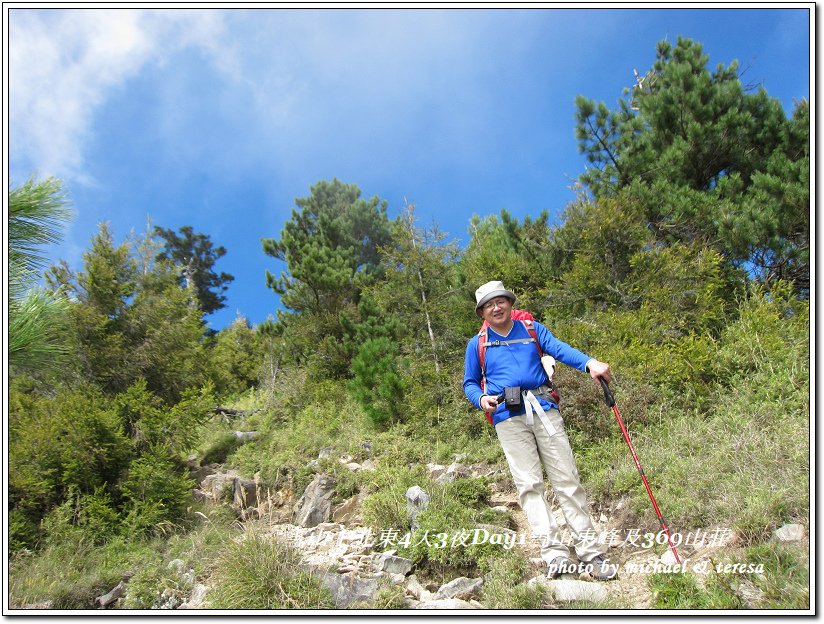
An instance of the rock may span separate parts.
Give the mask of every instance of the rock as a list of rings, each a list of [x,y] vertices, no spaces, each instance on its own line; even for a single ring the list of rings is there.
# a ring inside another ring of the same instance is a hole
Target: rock
[[[159,603],[152,607],[157,609],[168,610],[177,609],[182,603],[182,601],[176,590],[169,588],[165,588],[161,594]]]
[[[405,583],[406,577],[404,574],[381,571],[376,574],[374,578],[381,579],[386,579],[390,584],[395,585],[402,585]]]
[[[179,559],[174,559],[167,564],[167,569],[170,570],[174,568],[177,573],[182,573],[183,568],[184,564],[183,560]]]
[[[660,560],[663,564],[668,565],[673,565],[677,563],[675,555],[672,550],[673,549],[669,549],[661,556]]]
[[[396,556],[394,554],[382,553],[376,557],[375,563],[375,567],[378,571],[382,571],[394,574],[400,574],[405,575],[410,573],[414,565],[411,560]]]
[[[335,507],[332,513],[332,520],[337,523],[344,524],[349,524],[360,520],[360,510],[365,494],[363,491],[358,494],[350,498],[346,501]]]
[[[407,579],[406,585],[407,593],[417,600],[420,601],[426,601],[432,599],[433,594],[422,586],[415,575],[410,575]]]
[[[416,518],[419,513],[427,508],[431,498],[429,494],[419,486],[412,486],[406,491],[407,507],[407,511],[411,527],[414,532],[418,527]]]
[[[197,609],[203,607],[205,596],[207,592],[207,586],[203,584],[196,584],[193,589],[191,594],[187,601],[181,604],[177,609]]]
[[[584,600],[595,603],[601,603],[607,600],[608,596],[608,592],[603,583],[590,582],[575,580],[562,579],[558,580],[547,581],[545,585],[551,592],[555,600],[567,602]]]
[[[210,499],[215,502],[219,502],[226,497],[234,494],[234,480],[239,477],[238,473],[231,471],[227,472],[219,472],[206,476],[200,484],[200,490],[207,494]]]
[[[439,599],[422,602],[414,606],[415,609],[475,609],[476,607],[466,601],[453,598],[451,599]]]
[[[451,474],[457,477],[469,477],[472,473],[472,469],[462,465],[456,461],[447,468],[447,474]]]
[[[316,476],[307,488],[300,500],[295,507],[295,523],[300,526],[307,527],[314,527],[329,520],[331,513],[331,500],[335,492],[334,487],[335,483],[332,477],[322,474]]]
[[[199,502],[203,502],[207,501],[212,500],[211,496],[205,492],[196,488],[192,490],[192,496],[195,501]]]
[[[793,542],[802,541],[805,536],[805,531],[803,525],[799,524],[787,524],[774,531],[774,539],[779,542]]]
[[[190,477],[196,481],[196,483],[200,484],[209,476],[216,474],[217,471],[211,466],[207,465],[208,466],[198,466],[190,467],[189,471]]]
[[[498,505],[491,508],[494,511],[502,513],[509,513],[510,509],[506,506],[502,505]]]
[[[246,442],[255,439],[259,436],[259,432],[255,431],[244,432],[242,431],[233,431],[234,435],[238,440],[242,442]]]
[[[446,466],[438,464],[428,463],[427,468],[429,473],[429,477],[434,480],[441,476],[446,472],[447,468]]]
[[[257,484],[252,480],[247,480],[239,477],[234,480],[233,487],[233,502],[235,506],[241,509],[246,509],[252,507],[256,507],[259,503],[257,491]]]
[[[321,577],[323,584],[330,592],[333,596],[337,608],[347,608],[351,605],[358,602],[369,601],[373,598],[378,588],[378,583],[377,579],[363,579],[353,575],[343,575],[328,573],[323,573]]]
[[[101,608],[105,608],[111,605],[125,594],[126,586],[126,582],[120,581],[111,591],[104,595],[97,598],[95,602]]]
[[[318,455],[317,459],[321,459],[330,457],[333,450],[333,447],[326,447],[322,449],[321,449]]]
[[[434,597],[435,600],[448,599],[460,597],[467,597],[476,593],[483,586],[483,578],[478,578],[472,579],[465,577],[459,577],[442,586],[437,592]]]
[[[361,469],[367,471],[373,472],[377,470],[377,466],[374,460],[370,459],[366,459],[361,465]]]

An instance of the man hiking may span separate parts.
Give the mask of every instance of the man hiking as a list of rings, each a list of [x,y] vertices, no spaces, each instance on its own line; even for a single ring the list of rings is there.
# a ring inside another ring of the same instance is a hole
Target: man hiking
[[[476,407],[489,413],[505,455],[518,492],[520,505],[528,518],[534,537],[541,540],[541,556],[548,564],[548,578],[583,568],[596,580],[608,580],[617,577],[617,566],[608,562],[597,543],[585,493],[580,481],[574,458],[555,399],[551,395],[551,381],[541,362],[541,355],[546,354],[571,367],[588,372],[593,379],[601,377],[610,382],[609,365],[586,355],[554,337],[544,325],[531,321],[513,320],[512,311],[517,297],[499,281],[490,281],[476,290],[476,313],[489,325],[468,342],[465,358],[464,392]],[[573,532],[577,557],[584,566],[575,566],[569,559],[569,549],[562,541],[560,532],[545,498],[542,464],[553,487],[568,525]]]

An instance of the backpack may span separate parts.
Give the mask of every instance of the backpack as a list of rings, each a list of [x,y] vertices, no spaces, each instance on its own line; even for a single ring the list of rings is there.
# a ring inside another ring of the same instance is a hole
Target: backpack
[[[534,327],[534,318],[532,314],[526,311],[513,308],[511,312],[511,320],[522,322],[538,350],[539,359],[543,354],[538,342],[537,333]],[[486,379],[485,378],[485,353],[489,345],[488,340],[488,331],[489,323],[484,320],[478,334],[479,338],[478,343],[478,354],[481,371],[481,389],[485,392]],[[547,383],[551,390],[550,395],[556,404],[560,405],[560,395],[550,379]],[[493,412],[485,412],[487,420],[492,424],[493,422]]]

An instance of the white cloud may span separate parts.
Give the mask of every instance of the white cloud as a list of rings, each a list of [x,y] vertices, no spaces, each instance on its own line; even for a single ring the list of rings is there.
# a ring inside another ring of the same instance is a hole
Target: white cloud
[[[84,171],[84,143],[93,128],[94,115],[111,91],[136,74],[148,62],[163,62],[169,53],[184,45],[201,45],[212,51],[221,31],[220,13],[208,11],[152,11],[85,9],[63,10],[39,10],[11,9],[9,16],[9,80],[10,148],[12,167],[25,168],[21,174],[27,177],[32,169],[42,176],[70,177],[88,184],[93,182]]]

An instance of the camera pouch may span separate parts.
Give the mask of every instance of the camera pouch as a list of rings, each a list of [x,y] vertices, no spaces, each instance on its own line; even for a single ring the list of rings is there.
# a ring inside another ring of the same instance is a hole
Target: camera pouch
[[[514,411],[518,411],[524,408],[523,403],[523,399],[520,387],[507,387],[504,389],[505,397],[505,403],[507,410]]]

